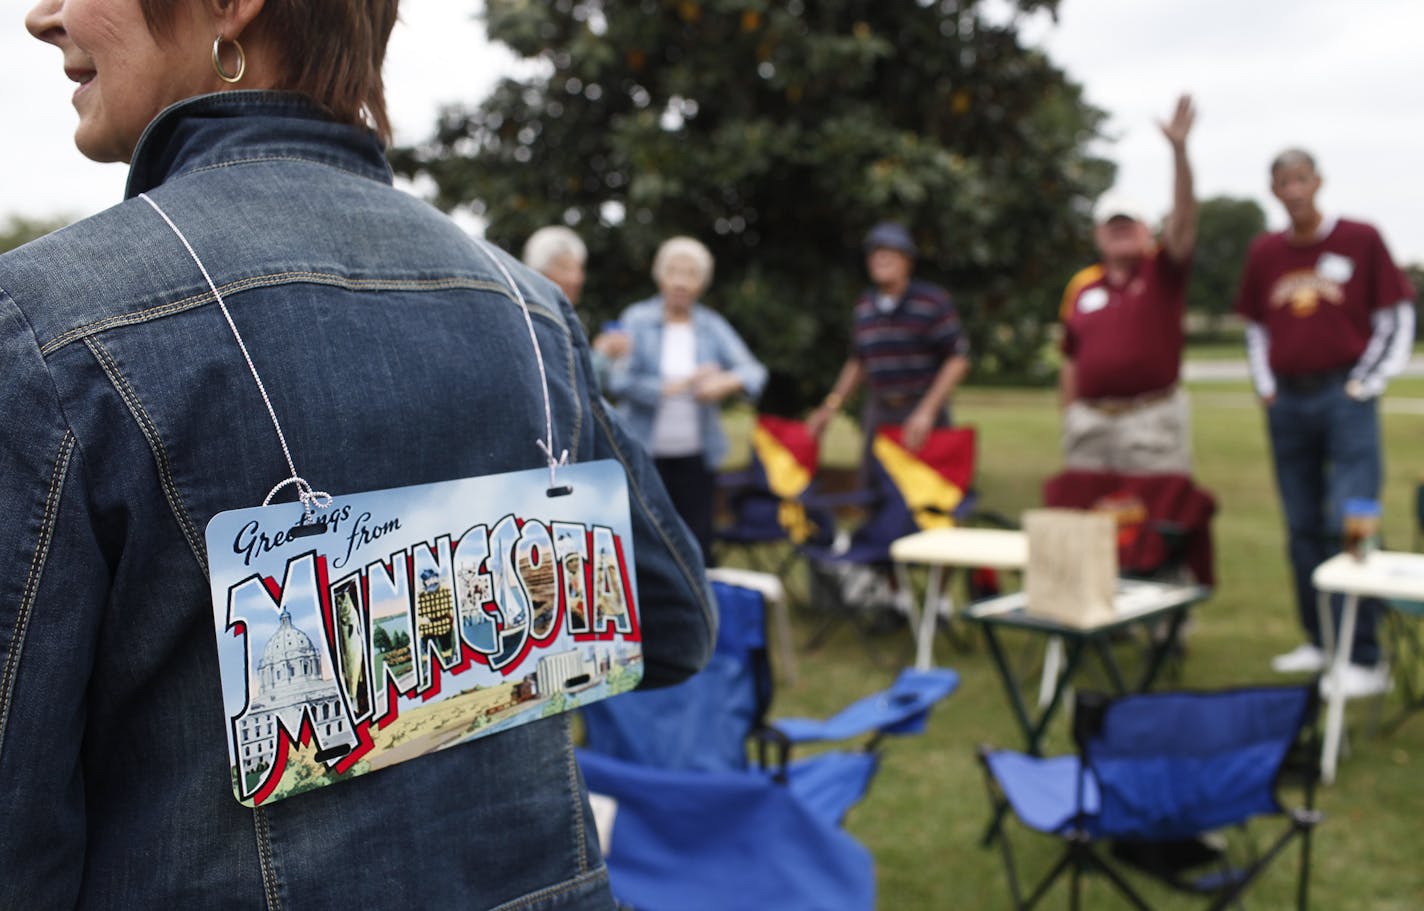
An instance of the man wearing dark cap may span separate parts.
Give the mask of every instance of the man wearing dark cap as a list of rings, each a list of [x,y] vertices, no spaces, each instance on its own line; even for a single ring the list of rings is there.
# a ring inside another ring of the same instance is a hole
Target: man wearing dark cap
[[[808,419],[809,430],[818,437],[838,410],[864,380],[867,391],[862,423],[868,440],[878,425],[901,425],[905,444],[912,451],[921,447],[934,427],[950,425],[948,403],[952,393],[968,371],[968,344],[949,293],[939,286],[911,278],[917,249],[906,227],[891,221],[875,225],[865,238],[866,264],[872,287],[863,292],[855,305],[852,350],[829,394]]]
[[[1141,206],[1110,193],[1096,206],[1094,240],[1101,260],[1071,278],[1061,304],[1063,361],[1060,378],[1065,465],[1068,469],[1136,473],[1190,473],[1189,405],[1178,383],[1184,340],[1183,322],[1188,274],[1196,233],[1197,207],[1185,144],[1196,115],[1189,96],[1180,97],[1172,121],[1158,125],[1173,149],[1173,204],[1159,243],[1154,239]]]

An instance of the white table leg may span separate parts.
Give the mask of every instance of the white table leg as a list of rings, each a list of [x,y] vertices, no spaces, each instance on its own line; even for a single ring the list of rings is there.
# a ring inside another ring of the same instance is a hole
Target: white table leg
[[[929,670],[933,665],[933,643],[937,617],[937,598],[943,582],[945,567],[938,565],[931,565],[929,570],[923,607],[918,620],[915,667],[919,670]]]
[[[1044,709],[1051,701],[1057,685],[1057,679],[1060,673],[1063,659],[1063,642],[1060,636],[1051,636],[1046,643],[1038,697],[1038,706],[1040,710]]]
[[[1335,644],[1329,666],[1329,690],[1325,736],[1322,747],[1321,768],[1322,781],[1328,784],[1334,782],[1343,732],[1343,726],[1346,697],[1344,690],[1344,673],[1349,662],[1356,622],[1359,597],[1352,594],[1345,596],[1338,640]],[[1321,600],[1326,603],[1323,613],[1329,618],[1328,596],[1322,593]],[[1322,623],[1322,642],[1327,627]]]
[[[908,609],[907,625],[918,649],[918,641],[920,622],[920,610],[913,596],[914,590],[909,570],[909,565],[901,562],[895,562],[893,568],[897,591],[904,596],[900,601]]]
[[[1326,592],[1318,592],[1317,597],[1317,603],[1316,607],[1321,638],[1321,647],[1325,657],[1325,668],[1328,670],[1333,661],[1335,650],[1333,619],[1330,603],[1331,595]]]

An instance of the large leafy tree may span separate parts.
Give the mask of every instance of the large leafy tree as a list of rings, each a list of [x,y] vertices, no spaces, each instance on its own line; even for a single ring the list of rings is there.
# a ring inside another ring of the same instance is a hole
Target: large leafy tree
[[[1235,299],[1242,269],[1251,240],[1266,227],[1265,213],[1254,200],[1221,196],[1207,199],[1199,205],[1197,240],[1194,252],[1191,281],[1188,287],[1187,306],[1191,311],[1204,317],[1211,333],[1219,332],[1223,318],[1233,312]]]
[[[873,222],[894,217],[910,225],[922,252],[918,274],[944,283],[956,294],[975,345],[976,374],[1024,376],[1047,370],[1041,361],[1064,281],[1090,254],[1087,203],[1111,181],[1113,166],[1086,153],[1105,117],[1049,59],[1020,40],[1019,15],[1056,8],[1057,0],[1018,0],[992,22],[976,1],[778,0],[488,0],[484,13],[490,37],[541,63],[529,77],[505,80],[483,104],[445,110],[430,141],[392,154],[399,171],[433,177],[443,208],[469,205],[487,221],[489,237],[514,249],[540,224],[564,222],[581,232],[592,251],[585,306],[594,324],[652,291],[648,268],[658,242],[680,232],[703,239],[717,258],[717,274],[705,300],[728,316],[779,379],[776,407],[803,406],[825,390],[848,347],[850,304],[865,282],[859,241]]]
[[[0,252],[5,252],[20,246],[30,241],[50,233],[70,223],[71,219],[64,217],[42,218],[33,218],[15,215],[10,217],[5,223],[0,224]]]

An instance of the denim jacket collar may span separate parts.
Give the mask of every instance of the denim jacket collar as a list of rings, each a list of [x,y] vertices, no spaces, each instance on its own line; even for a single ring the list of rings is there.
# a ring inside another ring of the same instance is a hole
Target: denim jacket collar
[[[175,176],[254,159],[306,160],[325,164],[388,184],[393,180],[381,146],[372,132],[336,122],[311,99],[296,93],[265,91],[231,91],[193,97],[167,107],[146,127],[135,148],[125,194],[126,200],[152,189]]]

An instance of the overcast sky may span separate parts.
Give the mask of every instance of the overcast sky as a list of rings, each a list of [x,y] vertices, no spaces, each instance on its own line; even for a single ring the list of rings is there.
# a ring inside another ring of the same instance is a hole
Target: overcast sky
[[[1222,194],[1256,198],[1277,226],[1284,218],[1266,190],[1268,161],[1286,145],[1303,145],[1315,153],[1326,180],[1321,207],[1376,223],[1399,262],[1424,261],[1424,178],[1417,169],[1424,154],[1424,65],[1420,64],[1424,3],[1409,0],[1063,0],[1057,25],[1043,15],[1030,22],[1027,32],[1086,89],[1088,99],[1111,113],[1110,130],[1116,139],[1101,150],[1120,165],[1119,187],[1153,210],[1166,210],[1169,194],[1169,154],[1153,121],[1168,114],[1178,92],[1191,91],[1201,112],[1190,145],[1200,197]],[[0,106],[9,138],[0,145],[0,215],[91,214],[121,199],[125,167],[87,163],[73,148],[72,84],[63,77],[58,51],[33,40],[23,29],[26,0],[0,0]],[[413,142],[428,134],[440,103],[482,97],[515,64],[507,52],[487,44],[466,0],[404,0],[387,65],[388,97],[399,141]]]

